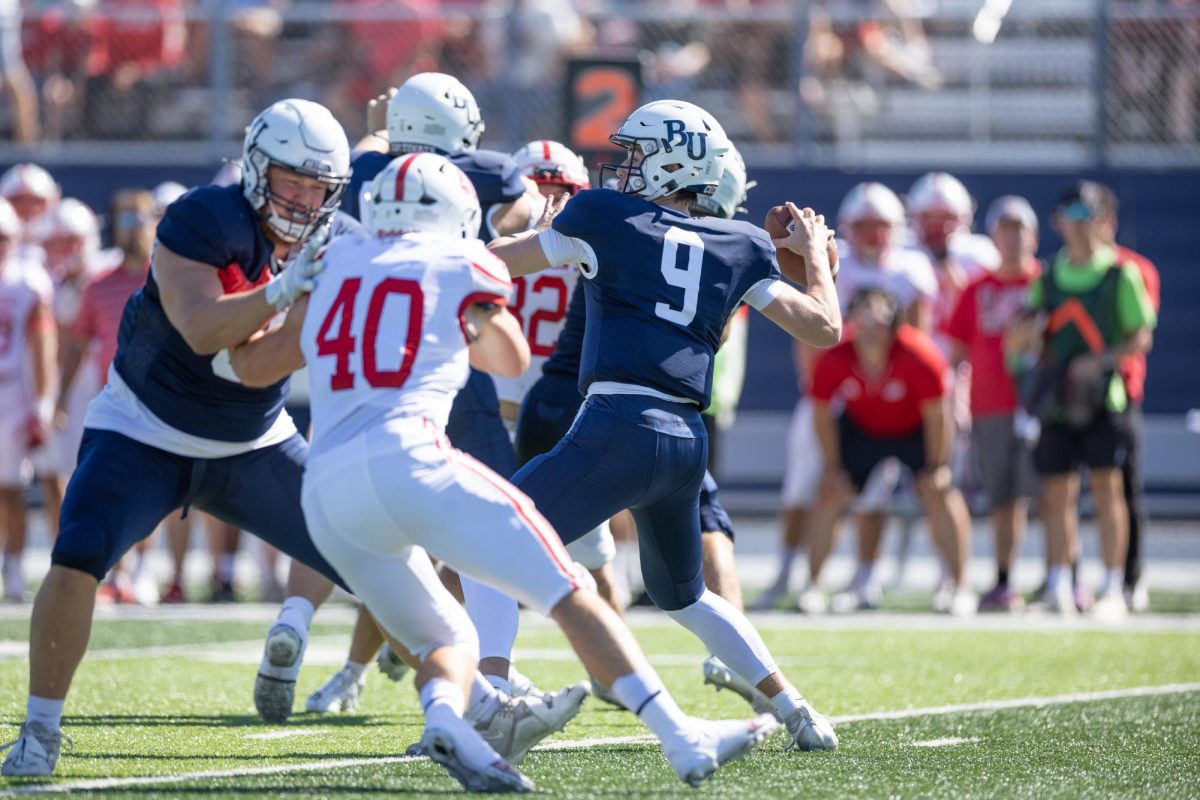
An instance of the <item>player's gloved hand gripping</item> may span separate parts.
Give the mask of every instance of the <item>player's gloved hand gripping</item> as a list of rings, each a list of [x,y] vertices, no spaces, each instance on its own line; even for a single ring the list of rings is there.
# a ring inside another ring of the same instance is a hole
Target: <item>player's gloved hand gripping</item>
[[[321,259],[324,253],[325,232],[321,231],[313,235],[300,252],[280,273],[272,277],[265,290],[265,298],[278,312],[284,312],[302,296],[312,291],[315,286],[315,276],[325,268]]]

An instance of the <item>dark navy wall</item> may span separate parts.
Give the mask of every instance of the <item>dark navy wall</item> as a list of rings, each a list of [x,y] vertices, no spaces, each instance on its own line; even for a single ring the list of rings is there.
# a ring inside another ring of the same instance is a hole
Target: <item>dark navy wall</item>
[[[1152,259],[1161,271],[1163,291],[1161,320],[1150,362],[1146,410],[1153,413],[1181,413],[1200,404],[1200,234],[1200,170],[1160,172],[1143,171],[1101,171],[1085,175],[1113,185],[1122,203],[1120,241]],[[833,219],[842,196],[856,183],[865,180],[879,180],[902,194],[920,173],[855,173],[833,170],[791,169],[756,169],[751,165],[750,176],[760,184],[750,193],[748,218],[760,223],[767,209],[788,199],[811,206]],[[51,169],[67,195],[77,197],[101,210],[114,189],[125,186],[151,186],[168,179],[190,185],[208,181],[220,165],[199,168],[148,164],[137,166],[58,165]],[[751,322],[750,357],[743,408],[760,410],[788,409],[796,400],[788,337],[756,313]],[[1075,174],[957,173],[980,204],[979,218],[994,197],[1011,193],[1026,196],[1042,218],[1042,253],[1050,253],[1061,244],[1047,223],[1061,190]]]

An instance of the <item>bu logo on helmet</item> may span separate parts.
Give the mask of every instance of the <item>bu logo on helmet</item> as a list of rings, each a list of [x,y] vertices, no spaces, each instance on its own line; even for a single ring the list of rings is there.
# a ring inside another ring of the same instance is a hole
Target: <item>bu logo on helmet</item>
[[[665,120],[667,136],[663,143],[669,150],[676,146],[686,145],[688,156],[696,161],[705,158],[707,151],[707,133],[688,132],[686,124],[683,120]]]

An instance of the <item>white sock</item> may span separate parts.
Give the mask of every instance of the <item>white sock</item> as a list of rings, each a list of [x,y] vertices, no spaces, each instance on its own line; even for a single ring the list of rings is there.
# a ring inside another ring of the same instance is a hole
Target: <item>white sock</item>
[[[315,609],[309,600],[300,596],[291,596],[284,601],[275,624],[286,624],[300,633],[302,639],[307,639],[308,632]]]
[[[789,582],[792,568],[795,559],[798,554],[798,550],[785,544],[781,546],[779,561],[779,570],[774,583],[775,587],[786,589]]]
[[[429,681],[421,688],[419,696],[426,722],[429,726],[444,724],[462,718],[464,709],[464,700],[461,688],[446,679],[434,678]]]
[[[856,570],[852,585],[856,588],[860,588],[869,585],[873,578],[873,574],[875,566],[874,562],[859,563]]]
[[[1119,589],[1123,586],[1123,575],[1124,573],[1121,567],[1116,569],[1106,569],[1101,591],[1102,595],[1114,590]]]
[[[354,678],[356,681],[360,681],[367,667],[367,664],[355,662],[348,660],[345,664],[344,669],[348,671]]]
[[[1055,592],[1065,579],[1067,568],[1062,565],[1052,565],[1048,568],[1046,586],[1046,590],[1049,594]]]
[[[495,657],[511,661],[513,648],[519,626],[519,610],[517,602],[507,595],[464,575],[460,575],[466,610],[479,636],[479,659]]]
[[[142,577],[147,565],[147,559],[144,553],[138,552],[135,557],[135,564],[131,574],[131,580],[136,583],[141,580]]]
[[[27,721],[36,722],[52,731],[59,731],[65,703],[65,699],[50,699],[29,695],[27,702]]]
[[[673,619],[699,637],[709,651],[754,686],[776,671],[777,667],[759,634],[744,614],[718,595],[706,589],[697,601],[685,608],[666,612]]]
[[[803,703],[803,699],[797,690],[789,686],[769,700],[781,719],[787,719],[790,714],[794,713]]]
[[[472,685],[469,700],[470,714],[472,718],[486,718],[497,708],[504,699],[503,695],[477,671]]]
[[[635,672],[619,677],[613,682],[612,691],[624,706],[635,713],[663,743],[686,731],[692,719],[682,712],[663,686],[656,673],[650,670]]]

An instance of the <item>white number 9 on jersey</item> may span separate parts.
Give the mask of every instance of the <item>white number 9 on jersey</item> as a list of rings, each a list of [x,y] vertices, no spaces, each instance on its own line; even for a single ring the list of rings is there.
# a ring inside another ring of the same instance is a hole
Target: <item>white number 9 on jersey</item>
[[[682,308],[678,309],[661,302],[656,304],[655,313],[658,317],[683,326],[689,325],[695,317],[699,293],[704,247],[704,243],[698,233],[670,226],[665,235],[661,267],[662,275],[669,285],[682,288],[684,293]],[[688,256],[685,268],[677,267],[679,246],[686,247]]]

